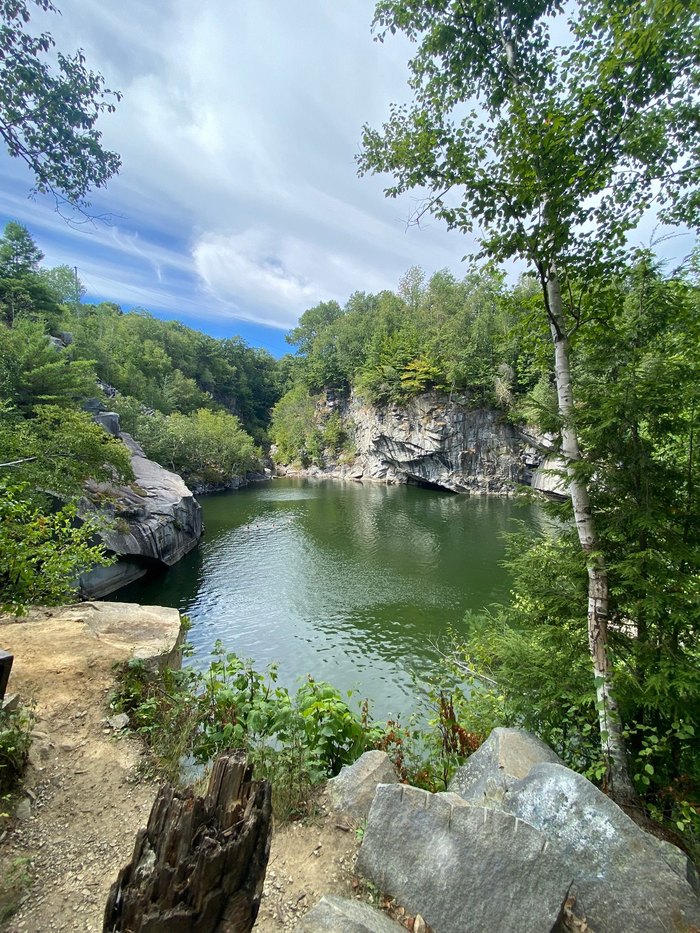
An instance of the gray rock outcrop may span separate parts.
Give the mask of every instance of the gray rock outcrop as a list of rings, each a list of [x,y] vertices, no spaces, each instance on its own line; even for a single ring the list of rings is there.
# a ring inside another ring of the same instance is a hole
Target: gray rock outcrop
[[[391,919],[385,914],[364,903],[334,896],[326,895],[305,916],[299,927],[301,933],[399,933],[406,928]]]
[[[115,412],[103,411],[98,411],[93,416],[95,421],[108,433],[115,437],[120,437],[121,432],[119,415]]]
[[[504,809],[515,817],[532,825],[546,837],[553,852],[569,866],[574,878],[572,892],[576,897],[576,913],[584,915],[591,928],[598,933],[665,933],[670,930],[687,931],[700,925],[700,901],[686,878],[679,871],[679,859],[664,857],[665,849],[633,822],[616,804],[582,776],[559,764],[543,763],[534,766],[526,777],[512,786],[505,797]]]
[[[528,482],[527,468],[523,458],[523,442],[516,428],[506,421],[502,413],[491,409],[473,407],[466,396],[446,396],[433,391],[410,399],[406,405],[371,406],[356,398],[351,401],[348,413],[355,424],[355,442],[360,462],[353,467],[353,476],[399,483],[414,482],[431,484],[456,492],[508,494],[517,483]]]
[[[544,834],[518,817],[493,809],[476,806],[451,793],[435,794],[403,785],[379,785],[371,809],[357,863],[359,871],[384,892],[393,897],[411,913],[420,914],[436,933],[511,933],[515,929],[536,933],[551,933],[558,925],[573,878],[569,867],[549,845]]]
[[[378,784],[398,783],[399,779],[387,754],[379,750],[367,751],[351,765],[345,765],[337,776],[328,781],[327,788],[333,809],[349,816],[356,821],[367,819]]]
[[[369,815],[357,864],[359,871],[411,913],[422,915],[436,933],[490,933],[494,931],[571,929],[562,925],[562,916],[580,918],[594,933],[689,933],[700,928],[700,902],[697,872],[683,852],[643,831],[615,803],[581,775],[565,767],[549,747],[521,729],[497,729],[456,775],[447,794],[435,794],[398,784],[379,784]]]
[[[484,806],[501,806],[507,791],[514,783],[527,776],[534,765],[545,762],[564,764],[554,751],[537,737],[524,730],[498,727],[494,729],[486,740],[455,773],[447,789],[465,799]]]
[[[552,498],[559,499],[566,499],[569,495],[565,477],[566,465],[564,461],[557,456],[549,455],[542,462],[532,473],[531,482],[532,488]]]
[[[120,559],[110,567],[97,567],[80,577],[81,594],[90,598],[100,597],[113,592],[143,575],[152,567],[173,565],[196,546],[202,533],[201,507],[180,476],[165,469],[160,464],[146,458],[143,450],[129,434],[119,433],[130,452],[134,481],[129,487],[90,482],[86,486],[90,498],[83,500],[83,515],[98,511],[110,520],[112,526],[100,534],[107,548]],[[101,500],[98,507],[95,500]]]

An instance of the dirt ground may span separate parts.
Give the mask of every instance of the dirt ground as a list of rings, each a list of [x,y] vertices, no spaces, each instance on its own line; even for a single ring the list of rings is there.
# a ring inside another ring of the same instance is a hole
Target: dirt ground
[[[23,703],[34,702],[37,718],[25,792],[19,803],[19,813],[0,832],[0,878],[21,866],[27,877],[15,914],[3,926],[4,933],[84,933],[102,930],[102,918],[108,890],[122,864],[130,858],[137,829],[146,824],[157,786],[139,774],[140,744],[136,739],[107,727],[109,695],[114,686],[113,663],[126,657],[125,650],[103,642],[73,623],[52,620],[51,624],[0,624],[0,645],[16,655],[8,692],[20,694]],[[353,830],[329,812],[321,795],[318,817],[303,824],[291,824],[274,833],[263,898],[256,929],[264,933],[295,928],[303,914],[325,893],[354,896],[352,869],[359,844]]]

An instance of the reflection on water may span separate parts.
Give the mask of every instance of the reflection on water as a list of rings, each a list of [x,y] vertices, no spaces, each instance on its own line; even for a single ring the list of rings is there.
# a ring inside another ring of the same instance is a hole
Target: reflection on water
[[[216,640],[260,666],[279,661],[280,679],[290,686],[306,672],[372,699],[374,713],[381,718],[414,708],[413,675],[419,680],[440,663],[433,642],[451,627],[459,631],[466,609],[478,609],[507,597],[508,580],[499,563],[504,554],[503,534],[520,522],[533,529],[542,518],[538,506],[501,499],[471,498],[411,487],[368,486],[309,480],[280,480],[236,492],[201,498],[206,532],[200,547],[168,572],[120,591],[114,599],[173,606],[190,615],[193,625],[188,638],[198,650],[192,663],[206,667],[209,651]]]

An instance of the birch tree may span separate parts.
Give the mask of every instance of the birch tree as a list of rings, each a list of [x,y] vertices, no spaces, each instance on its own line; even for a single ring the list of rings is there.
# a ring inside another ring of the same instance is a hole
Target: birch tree
[[[393,108],[381,131],[365,126],[359,172],[387,172],[395,179],[385,194],[395,197],[415,188],[424,196],[414,220],[430,212],[462,232],[477,232],[483,256],[499,261],[524,259],[539,281],[554,354],[562,455],[566,463],[573,515],[588,571],[588,635],[596,687],[601,738],[611,795],[622,804],[633,799],[608,647],[608,583],[605,558],[599,546],[587,486],[588,467],[580,450],[570,363],[570,341],[584,321],[573,288],[607,275],[624,254],[626,238],[653,204],[667,219],[697,220],[700,47],[700,0],[407,0],[379,0],[373,21],[378,40],[402,31],[417,48],[409,64],[413,103]]]

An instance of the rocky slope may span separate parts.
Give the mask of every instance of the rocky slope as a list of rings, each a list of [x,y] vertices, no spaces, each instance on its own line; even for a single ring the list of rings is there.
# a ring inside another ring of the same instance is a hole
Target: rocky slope
[[[130,486],[112,486],[107,484],[89,483],[87,488],[90,498],[84,501],[84,513],[99,511],[112,520],[112,527],[100,534],[109,551],[119,558],[113,566],[96,568],[80,577],[81,594],[90,598],[97,598],[113,592],[145,574],[149,568],[173,565],[196,546],[202,534],[201,508],[193,494],[179,475],[171,472],[146,457],[143,450],[131,436],[120,432],[118,417],[113,413],[105,412],[96,414],[96,420],[108,431],[121,439],[131,452],[131,462],[135,478]]]

